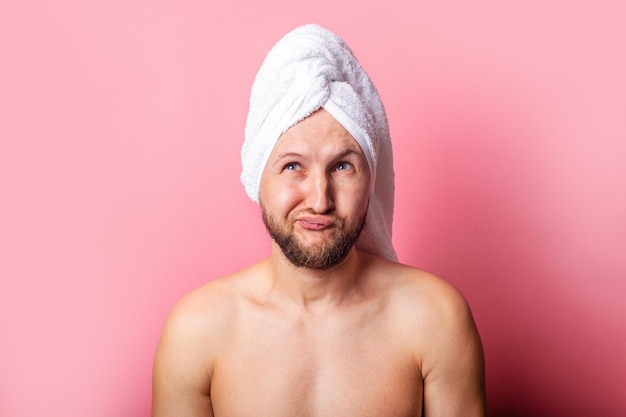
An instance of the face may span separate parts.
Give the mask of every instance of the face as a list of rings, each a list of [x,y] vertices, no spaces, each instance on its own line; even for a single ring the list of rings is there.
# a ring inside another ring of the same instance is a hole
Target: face
[[[356,242],[363,227],[369,199],[370,181],[370,171],[363,153],[359,145],[343,126],[324,110],[320,109],[285,132],[278,140],[269,158],[261,178],[260,197],[263,219],[271,236],[291,263],[296,266],[313,269],[328,269],[340,263]]]

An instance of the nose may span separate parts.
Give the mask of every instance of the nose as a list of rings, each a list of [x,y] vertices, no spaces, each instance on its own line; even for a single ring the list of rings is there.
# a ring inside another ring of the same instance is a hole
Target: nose
[[[316,172],[314,173],[309,173],[309,177],[307,183],[307,202],[308,208],[318,214],[326,214],[334,209],[333,189],[331,181],[328,174],[324,172]]]

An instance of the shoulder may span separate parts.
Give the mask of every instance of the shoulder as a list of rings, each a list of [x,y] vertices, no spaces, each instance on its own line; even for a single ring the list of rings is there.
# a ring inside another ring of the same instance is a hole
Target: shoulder
[[[386,294],[386,303],[391,325],[398,330],[397,334],[403,346],[406,346],[415,366],[424,382],[424,414],[433,415],[452,415],[483,416],[485,407],[484,386],[484,356],[481,341],[469,306],[461,292],[447,281],[431,273],[405,265],[375,258],[372,269],[380,292]],[[384,287],[389,289],[383,292]]]
[[[191,326],[198,322],[205,322],[208,318],[213,322],[219,322],[221,318],[227,316],[235,307],[237,295],[237,290],[229,283],[235,283],[237,280],[235,275],[218,278],[208,282],[184,295],[175,305],[171,311],[166,325],[179,325],[183,324]]]
[[[210,390],[217,356],[227,349],[228,339],[234,336],[232,324],[237,318],[245,283],[255,276],[255,269],[252,267],[230,276],[214,280],[192,291],[179,300],[171,312],[166,322],[154,357],[152,382],[153,390],[153,415],[200,415],[197,410],[205,410],[210,407]]]
[[[232,315],[236,310],[236,298],[232,290],[225,285],[226,278],[218,278],[186,294],[175,304],[168,317],[165,324],[162,338],[171,340],[177,343],[183,343],[187,341],[207,341],[214,335],[220,333],[220,328],[226,325],[226,318]]]
[[[427,318],[429,322],[440,324],[453,321],[457,321],[466,317],[470,312],[468,304],[462,293],[448,281],[432,273],[422,270],[402,265],[402,277],[401,284],[398,289],[402,290],[394,294],[414,308],[422,317]]]
[[[254,265],[248,268],[230,275],[215,279],[191,291],[182,297],[175,305],[171,311],[165,323],[157,351],[157,359],[164,358],[164,361],[173,363],[184,360],[188,366],[212,369],[213,361],[226,346],[228,340],[232,333],[239,314],[241,304],[246,295],[246,288],[248,284],[255,276],[258,265]]]
[[[212,280],[184,295],[176,304],[170,313],[165,326],[181,326],[190,330],[198,330],[202,332],[209,332],[217,327],[229,326],[236,317],[239,307],[249,296],[256,281],[265,274],[263,261],[235,273]]]
[[[443,320],[456,318],[469,312],[469,307],[462,293],[454,286],[444,279],[430,272],[410,266],[376,257],[373,258],[371,270],[379,286],[386,289],[391,304],[397,306],[400,311],[410,316],[417,315],[422,319],[427,318],[431,320],[436,319]]]
[[[386,261],[379,265],[381,283],[388,279],[388,304],[393,320],[401,326],[404,334],[408,335],[410,345],[423,376],[441,359],[441,355],[449,354],[461,347],[473,347],[477,356],[480,356],[482,347],[470,307],[462,293],[448,281],[432,273],[403,264]]]

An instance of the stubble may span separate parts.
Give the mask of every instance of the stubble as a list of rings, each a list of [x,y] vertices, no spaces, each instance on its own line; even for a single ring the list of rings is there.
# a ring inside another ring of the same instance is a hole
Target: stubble
[[[340,264],[357,241],[365,225],[365,215],[360,219],[353,228],[346,229],[345,222],[340,219],[338,219],[333,227],[335,228],[335,238],[330,242],[314,246],[305,246],[299,241],[293,232],[288,228],[288,224],[282,224],[270,215],[265,208],[261,205],[263,221],[271,238],[277,243],[284,255],[290,263],[297,267],[318,270],[325,270]]]

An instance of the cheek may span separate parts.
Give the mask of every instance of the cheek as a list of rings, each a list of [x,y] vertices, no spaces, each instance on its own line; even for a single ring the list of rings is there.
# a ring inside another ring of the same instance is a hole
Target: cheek
[[[367,211],[369,204],[369,189],[368,189],[361,191],[363,192],[356,197],[355,198],[355,205],[362,210],[363,214]]]
[[[269,208],[271,207],[273,211],[278,210],[289,210],[297,203],[300,193],[299,187],[284,181],[268,181],[261,183],[261,190],[260,195],[265,207]]]
[[[272,197],[276,204],[283,208],[288,209],[292,208],[299,200],[300,193],[297,187],[287,184],[275,190]]]
[[[369,185],[368,181],[363,183],[353,183],[343,189],[342,192],[338,193],[336,198],[341,199],[342,206],[348,207],[352,210],[365,212],[367,210],[369,201]]]

